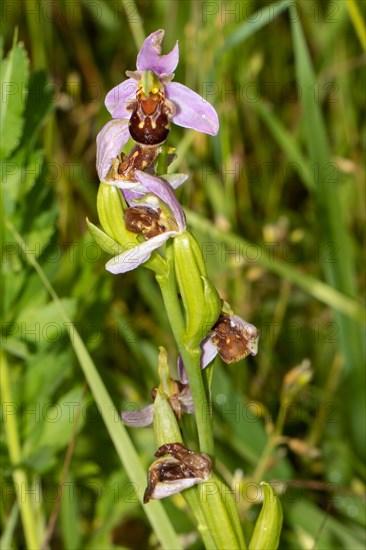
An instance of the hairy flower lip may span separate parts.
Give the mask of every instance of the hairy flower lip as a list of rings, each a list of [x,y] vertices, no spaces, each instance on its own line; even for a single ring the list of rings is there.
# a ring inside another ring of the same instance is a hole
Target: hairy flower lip
[[[97,136],[97,168],[99,177],[103,182],[109,170],[112,162],[117,156],[127,142],[130,136],[128,128],[128,122],[131,116],[131,105],[135,99],[138,86],[136,79],[140,76],[141,71],[150,70],[157,75],[164,90],[165,97],[175,105],[177,111],[171,119],[175,124],[214,136],[218,133],[219,125],[218,116],[215,109],[201,96],[182,84],[171,81],[174,76],[173,72],[179,62],[179,48],[177,42],[171,51],[165,55],[161,54],[164,30],[159,29],[146,38],[137,56],[137,72],[128,71],[129,78],[118,85],[108,92],[105,99],[105,104],[113,119],[104,126]]]
[[[236,315],[232,315],[224,314],[230,319],[230,325],[233,329],[238,328],[242,331],[248,353],[239,358],[234,361],[226,361],[225,359],[219,351],[218,347],[214,342],[216,334],[214,327],[202,341],[200,346],[202,351],[201,356],[201,369],[206,368],[219,353],[224,362],[234,362],[249,355],[256,356],[258,349],[259,333],[255,326]],[[182,383],[187,384],[188,380],[187,374],[181,357],[179,354],[177,363],[177,367],[179,378]]]
[[[181,206],[168,182],[162,178],[145,173],[141,171],[136,171],[136,181],[141,185],[142,193],[146,194],[150,193],[154,195],[168,207],[172,214],[176,222],[177,230],[174,231],[170,230],[146,240],[139,244],[125,250],[120,254],[107,262],[106,269],[114,274],[123,273],[135,269],[149,259],[153,251],[163,245],[169,238],[185,231],[186,227],[186,222],[184,213]]]
[[[154,456],[160,457],[151,464],[148,473],[148,485],[144,494],[144,504],[153,499],[161,499],[208,480],[212,473],[212,462],[209,456],[205,454],[196,453],[192,451],[179,442],[163,444],[157,451]]]

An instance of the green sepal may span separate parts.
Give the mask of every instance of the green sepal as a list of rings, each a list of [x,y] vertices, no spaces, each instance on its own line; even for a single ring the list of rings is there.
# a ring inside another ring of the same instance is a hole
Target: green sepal
[[[197,259],[197,251],[195,245],[196,241],[187,230],[174,238],[174,254],[175,270],[180,294],[181,294],[185,315],[186,322],[185,343],[188,347],[196,347],[202,339],[202,327],[205,307],[204,284],[203,286],[202,275],[206,277],[206,273],[202,273],[200,258]]]
[[[174,249],[175,269],[180,293],[182,297],[186,320],[186,327],[185,342],[186,346],[192,349],[198,346],[219,317],[222,307],[222,302],[216,289],[207,277],[206,269],[200,248],[197,242],[189,232],[187,231],[174,238]]]
[[[256,523],[252,537],[249,546],[249,550],[277,550],[282,527],[283,516],[282,507],[279,499],[275,494],[270,484],[262,481],[261,485],[263,488],[263,504],[262,509]]]
[[[178,423],[173,411],[167,399],[161,390],[158,388],[154,403],[154,413],[153,420],[154,434],[157,447],[169,443],[174,443],[176,442],[183,443],[182,437]]]
[[[115,241],[124,246],[128,245],[139,244],[138,235],[126,229],[124,221],[124,212],[127,208],[120,190],[112,185],[100,183],[97,196],[97,207],[99,219],[104,232]]]
[[[207,277],[207,272],[206,268],[201,249],[197,241],[190,232],[189,234],[190,238],[190,244],[192,252],[194,255],[196,262],[198,268],[200,272],[202,277]]]
[[[221,312],[222,308],[222,301],[216,288],[211,282],[208,278],[202,276],[204,286],[204,290],[205,306],[203,323],[202,327],[204,332],[201,339],[203,339],[211,329],[217,320]]]
[[[86,217],[86,221],[88,228],[89,232],[95,241],[100,247],[104,251],[112,255],[117,255],[123,252],[123,249],[120,244],[110,237],[107,234],[92,223]]]

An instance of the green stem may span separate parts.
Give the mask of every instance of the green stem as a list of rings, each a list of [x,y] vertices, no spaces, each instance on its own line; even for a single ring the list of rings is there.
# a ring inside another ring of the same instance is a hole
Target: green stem
[[[13,478],[25,536],[27,548],[33,550],[40,547],[40,540],[38,539],[37,526],[38,522],[34,516],[31,498],[32,491],[26,473],[21,469],[15,466],[21,462],[21,451],[16,418],[15,414],[9,414],[5,419],[5,430],[8,443],[9,454],[11,463],[15,468],[13,472]],[[3,403],[14,404],[14,401],[12,397],[10,380],[9,369],[5,354],[1,353],[1,382]]]
[[[208,401],[202,378],[200,364],[200,359],[201,351],[199,347],[191,349],[184,344],[185,325],[179,301],[174,270],[173,253],[172,242],[167,244],[166,260],[168,261],[169,267],[167,275],[162,276],[158,275],[156,278],[159,284],[170,324],[172,329],[173,334],[186,369],[194,403],[199,441],[200,447],[200,451],[213,456],[214,450],[213,432],[211,418],[211,408]]]

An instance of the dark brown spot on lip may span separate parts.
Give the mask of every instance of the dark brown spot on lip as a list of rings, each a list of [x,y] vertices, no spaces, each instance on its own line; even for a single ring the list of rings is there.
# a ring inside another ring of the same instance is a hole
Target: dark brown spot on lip
[[[251,352],[249,346],[250,340],[248,332],[242,327],[238,325],[233,325],[230,316],[226,314],[221,314],[217,322],[212,329],[214,333],[211,339],[212,343],[216,346],[219,354],[225,363],[231,363],[236,362],[243,358],[247,357]]]
[[[157,157],[160,151],[159,146],[147,146],[136,144],[133,148],[128,156],[124,155],[118,166],[117,173],[112,173],[111,177],[115,179],[123,179],[129,181],[135,181],[135,174],[136,170],[144,170],[152,164]]]
[[[161,219],[161,209],[156,210],[143,206],[135,206],[126,210],[124,217],[126,228],[130,231],[142,235],[147,239],[152,238],[165,232],[166,228]]]
[[[144,503],[147,503],[153,497],[154,489],[158,483],[171,482],[187,479],[207,479],[211,471],[212,465],[210,457],[205,454],[196,453],[190,450],[181,443],[177,442],[163,445],[156,451],[155,456],[162,457],[155,461],[150,467],[148,473],[148,485],[144,495]],[[165,457],[168,453],[171,457]]]
[[[136,100],[128,107],[132,111],[129,123],[129,129],[131,137],[138,143],[143,145],[150,146],[158,145],[164,143],[169,134],[170,128],[170,121],[174,115],[175,109],[174,104],[165,98],[163,92],[145,97],[141,89],[136,93]]]

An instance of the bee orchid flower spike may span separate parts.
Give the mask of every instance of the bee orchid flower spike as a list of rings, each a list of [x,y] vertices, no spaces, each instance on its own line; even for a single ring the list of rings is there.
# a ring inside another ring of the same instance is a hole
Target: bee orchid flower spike
[[[165,55],[161,55],[164,30],[160,29],[149,35],[145,40],[137,57],[137,71],[126,71],[128,78],[110,91],[106,96],[105,104],[113,119],[105,125],[98,135],[97,140],[97,169],[100,180],[104,182],[112,164],[131,136],[135,142],[149,147],[160,145],[167,139],[170,129],[170,122],[183,127],[190,128],[211,135],[216,135],[219,128],[218,116],[214,108],[198,94],[182,84],[176,82],[172,82],[179,59],[179,48],[177,42],[171,51]]]

